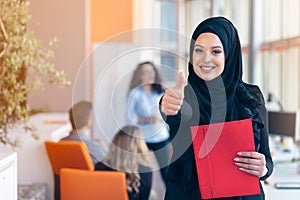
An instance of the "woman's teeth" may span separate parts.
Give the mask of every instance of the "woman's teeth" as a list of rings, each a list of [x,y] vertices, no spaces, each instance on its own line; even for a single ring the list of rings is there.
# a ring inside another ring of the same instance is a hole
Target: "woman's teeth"
[[[212,70],[214,67],[201,66],[200,68],[207,71],[210,70]]]

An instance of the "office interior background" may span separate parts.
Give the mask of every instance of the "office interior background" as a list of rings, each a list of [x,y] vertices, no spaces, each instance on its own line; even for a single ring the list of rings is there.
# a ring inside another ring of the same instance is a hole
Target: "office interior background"
[[[188,41],[195,27],[203,20],[211,16],[223,16],[231,20],[237,27],[242,45],[243,55],[243,76],[245,82],[253,83],[259,85],[267,102],[270,94],[281,103],[284,110],[289,111],[300,110],[300,0],[120,0],[62,0],[30,0],[30,11],[32,18],[27,27],[35,33],[45,44],[50,38],[57,37],[60,43],[55,48],[55,57],[53,61],[59,69],[64,70],[68,75],[72,83],[71,87],[60,88],[54,85],[46,85],[43,92],[30,92],[28,102],[30,107],[36,110],[50,112],[62,112],[66,113],[72,104],[80,100],[90,100],[94,103],[96,116],[94,128],[94,137],[110,140],[117,129],[125,123],[123,118],[126,105],[126,97],[130,76],[137,63],[147,60],[151,60],[160,68],[165,86],[171,86],[175,84],[176,78],[176,71],[180,68],[186,71],[189,45]],[[157,38],[148,33],[158,34]],[[31,165],[22,168],[31,169]],[[27,174],[22,174],[25,178],[27,182]],[[153,48],[149,50],[149,42]],[[50,165],[47,169],[50,173]],[[43,159],[47,159],[45,154]],[[48,175],[52,178],[52,174]]]
[[[29,103],[32,108],[38,110],[64,112],[73,103],[83,99],[92,100],[95,104],[97,115],[94,131],[96,136],[100,132],[105,132],[111,135],[117,128],[125,123],[122,119],[113,119],[124,114],[126,105],[122,106],[116,99],[121,99],[125,101],[130,74],[138,62],[146,60],[153,60],[160,68],[165,86],[171,86],[175,83],[176,71],[180,68],[187,70],[189,40],[193,30],[199,22],[210,16],[225,16],[233,22],[239,31],[243,52],[243,71],[244,81],[259,85],[267,101],[270,95],[282,104],[284,110],[294,111],[300,108],[300,80],[299,55],[300,39],[299,14],[300,4],[299,0],[157,0],[137,0],[107,1],[103,0],[59,1],[41,1],[33,0],[30,7],[32,15],[28,28],[35,31],[36,35],[46,42],[55,35],[59,39],[59,45],[55,48],[56,57],[54,61],[57,67],[66,71],[73,84],[67,88],[57,88],[57,86],[47,85],[44,91],[38,93],[32,92],[29,96]],[[149,41],[155,44],[152,51],[141,50],[139,54],[132,54],[128,53],[140,48],[147,49]],[[159,31],[158,37],[149,36],[150,31],[154,32]],[[162,50],[157,50],[157,43]],[[49,97],[60,97],[52,98],[49,102]],[[119,90],[119,96],[115,95]],[[114,89],[114,93],[109,91]]]
[[[193,30],[199,22],[208,17],[222,15],[233,21],[239,32],[243,50],[244,81],[259,84],[267,100],[269,92],[279,99],[286,110],[295,110],[300,108],[300,86],[299,54],[300,40],[299,13],[300,5],[299,0],[242,0],[133,0],[111,1],[98,0],[82,1],[42,1],[32,0],[31,7],[32,19],[27,28],[34,30],[35,34],[46,42],[55,35],[59,38],[59,44],[55,49],[56,57],[55,62],[58,68],[65,70],[74,84],[76,77],[82,79],[80,86],[76,86],[77,97],[74,97],[74,87],[59,89],[54,86],[47,86],[44,92],[30,94],[30,104],[32,108],[54,111],[65,111],[73,101],[82,98],[89,99],[93,98],[93,66],[87,68],[81,72],[80,69],[91,53],[95,44],[109,42],[116,44],[131,43],[140,43],[133,35],[129,37],[116,37],[116,35],[132,30],[147,28],[154,28],[172,30],[189,38]],[[156,64],[166,65],[175,69],[179,66],[185,68],[177,57],[162,51],[153,53],[149,59],[153,59]],[[181,55],[186,55],[188,44],[179,44],[176,37],[163,36],[156,39],[160,41],[165,49],[176,51]],[[162,71],[163,79],[167,82],[175,81],[176,73],[166,73]],[[50,102],[48,96],[57,96],[60,98],[53,98]],[[80,77],[79,72],[85,74]]]

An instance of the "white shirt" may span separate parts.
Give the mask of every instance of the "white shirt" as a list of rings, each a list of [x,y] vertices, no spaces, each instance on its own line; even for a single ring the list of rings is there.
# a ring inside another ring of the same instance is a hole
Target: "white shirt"
[[[156,143],[164,141],[169,138],[169,133],[166,124],[161,117],[159,110],[159,101],[163,94],[164,93],[157,93],[153,91],[149,94],[145,91],[143,87],[138,87],[133,89],[130,94],[128,100],[128,123],[132,125],[138,126],[141,130],[143,134],[144,138],[147,143]],[[161,120],[159,120],[154,123],[138,123],[139,118],[148,118],[152,116],[157,116],[161,118]]]

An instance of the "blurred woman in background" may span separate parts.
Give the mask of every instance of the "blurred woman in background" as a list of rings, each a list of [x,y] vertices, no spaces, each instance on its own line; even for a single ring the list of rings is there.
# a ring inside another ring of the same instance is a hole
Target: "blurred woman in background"
[[[146,144],[142,136],[141,132],[139,128],[134,126],[126,126],[117,132],[112,141],[107,155],[102,161],[97,163],[94,170],[119,171],[126,172],[126,179],[128,195],[130,200],[146,200],[149,198],[152,182],[152,173],[149,162],[148,158],[149,152]]]
[[[141,129],[143,135],[149,149],[153,151],[158,162],[158,163],[163,181],[166,183],[169,163],[170,159],[170,146],[168,145],[169,141],[169,132],[166,124],[163,120],[160,114],[159,109],[159,101],[162,96],[164,91],[162,85],[162,79],[156,67],[152,62],[147,61],[139,64],[135,70],[132,77],[129,88],[128,109],[127,118],[128,116],[128,123],[137,126]]]

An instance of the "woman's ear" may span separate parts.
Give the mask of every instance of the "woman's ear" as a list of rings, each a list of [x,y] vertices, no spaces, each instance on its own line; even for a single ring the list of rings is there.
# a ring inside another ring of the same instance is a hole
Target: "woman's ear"
[[[93,122],[93,118],[91,115],[85,127],[90,129],[92,126]]]

